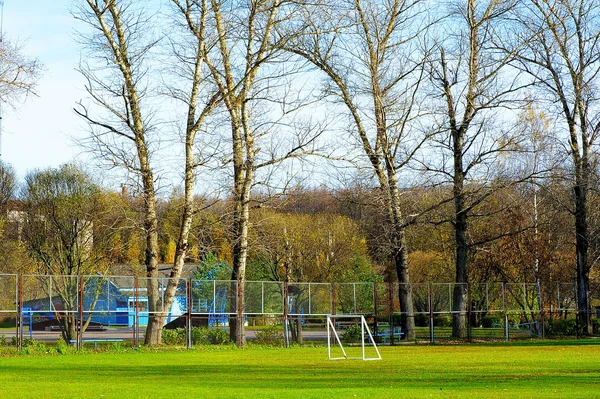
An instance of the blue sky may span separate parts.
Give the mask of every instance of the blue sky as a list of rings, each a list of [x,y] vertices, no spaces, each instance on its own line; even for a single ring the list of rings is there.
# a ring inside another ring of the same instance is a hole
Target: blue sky
[[[25,44],[23,51],[27,56],[38,58],[44,65],[44,71],[37,89],[39,97],[30,97],[22,104],[17,104],[15,109],[3,106],[2,143],[2,159],[12,164],[22,178],[28,170],[55,166],[73,160],[81,151],[73,142],[74,138],[85,136],[86,127],[72,110],[76,102],[85,97],[82,79],[76,70],[79,58],[79,47],[72,35],[78,25],[76,20],[70,15],[71,0],[4,0],[4,9],[3,30],[6,37]]]
[[[89,127],[72,111],[78,101],[87,99],[84,80],[76,69],[80,60],[81,46],[75,41],[75,31],[89,28],[85,24],[75,19],[70,12],[73,6],[84,0],[4,0],[3,30],[6,37],[25,44],[23,51],[26,56],[38,58],[45,67],[37,88],[38,97],[29,97],[24,103],[16,105],[16,110],[4,105],[2,127],[1,158],[14,166],[21,179],[27,172],[37,168],[55,167],[70,161],[81,161],[94,176],[108,178],[106,173],[94,173],[93,164],[89,162],[90,154],[84,154],[75,141],[87,137]],[[181,184],[181,149],[175,141],[170,143],[163,140],[160,144],[160,164],[157,174],[165,183],[167,194],[171,185]],[[212,190],[222,185],[223,173],[212,173],[212,178],[202,169],[204,186],[199,185],[198,191]],[[154,0],[144,0],[143,6],[158,9]],[[313,174],[312,167],[308,167],[312,172],[302,171],[304,175]],[[124,181],[122,175],[115,180]],[[324,172],[325,179],[330,174]],[[111,181],[102,183],[111,185]]]

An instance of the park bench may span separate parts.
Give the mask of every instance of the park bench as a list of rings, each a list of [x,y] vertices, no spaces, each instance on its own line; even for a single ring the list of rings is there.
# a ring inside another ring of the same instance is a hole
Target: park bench
[[[402,331],[401,327],[395,327],[394,326],[393,331],[391,335],[389,326],[382,326],[384,327],[379,327],[376,334],[374,334],[374,338],[379,338],[383,343],[387,343],[387,341],[390,337],[392,335],[399,341],[401,340],[402,335],[405,335]]]

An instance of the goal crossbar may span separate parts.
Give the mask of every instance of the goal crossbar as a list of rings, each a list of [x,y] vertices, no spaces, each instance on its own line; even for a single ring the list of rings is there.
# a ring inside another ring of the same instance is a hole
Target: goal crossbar
[[[366,321],[363,315],[327,315],[327,333],[328,355],[329,360],[359,359],[366,360],[381,360],[381,355]],[[361,358],[355,357],[348,357],[336,328],[334,321],[337,319],[360,319],[361,333],[361,342],[362,356]],[[367,344],[372,344],[377,356],[378,357],[367,357],[365,349]],[[332,357],[331,348],[332,350],[332,345],[340,347],[343,357]]]

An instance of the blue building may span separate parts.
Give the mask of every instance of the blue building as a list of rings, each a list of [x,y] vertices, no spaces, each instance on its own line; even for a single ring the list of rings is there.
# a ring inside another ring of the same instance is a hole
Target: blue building
[[[118,287],[113,280],[101,277],[88,279],[83,294],[83,312],[85,321],[91,315],[91,322],[107,326],[126,326],[131,327],[135,326],[136,306],[136,289],[131,287]],[[78,313],[77,289],[69,296],[71,305],[65,306],[64,299],[66,295],[56,295],[51,292],[48,296],[24,301],[23,306],[24,323],[30,325],[55,319],[55,312],[68,311]],[[137,289],[137,313],[139,326],[144,326],[148,324],[148,299],[145,287]],[[169,311],[165,324],[185,313],[186,297],[176,297]],[[160,287],[162,292],[165,287]]]

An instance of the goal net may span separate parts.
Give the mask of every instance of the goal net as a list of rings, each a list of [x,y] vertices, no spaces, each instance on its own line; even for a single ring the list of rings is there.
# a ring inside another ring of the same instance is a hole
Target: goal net
[[[327,334],[328,354],[329,360],[355,359],[370,360],[380,360],[381,356],[371,332],[363,315],[327,315]]]

